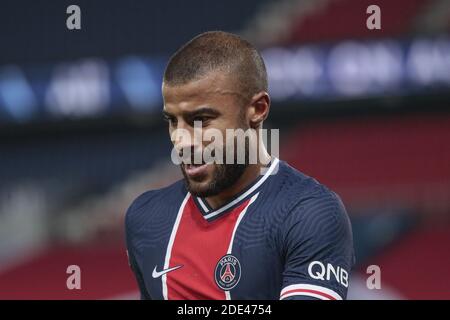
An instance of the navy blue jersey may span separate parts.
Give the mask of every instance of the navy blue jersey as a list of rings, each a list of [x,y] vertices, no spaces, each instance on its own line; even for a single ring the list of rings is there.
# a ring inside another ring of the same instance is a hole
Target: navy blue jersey
[[[314,299],[338,300],[346,298],[350,273],[354,260],[354,255],[351,226],[343,204],[336,194],[312,178],[301,173],[284,162],[275,158],[264,175],[260,175],[254,182],[221,207],[214,209],[209,206],[206,200],[190,194],[181,180],[165,188],[146,192],[137,198],[129,208],[125,218],[127,250],[131,267],[136,277],[143,299]]]

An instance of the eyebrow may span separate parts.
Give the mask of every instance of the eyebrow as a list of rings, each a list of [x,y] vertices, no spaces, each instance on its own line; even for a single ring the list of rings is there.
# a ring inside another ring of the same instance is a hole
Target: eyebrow
[[[182,114],[183,117],[193,117],[201,115],[204,115],[217,116],[221,114],[219,111],[210,107],[204,107],[191,111],[183,111]],[[175,116],[171,113],[165,110],[162,111],[163,116],[170,118]]]

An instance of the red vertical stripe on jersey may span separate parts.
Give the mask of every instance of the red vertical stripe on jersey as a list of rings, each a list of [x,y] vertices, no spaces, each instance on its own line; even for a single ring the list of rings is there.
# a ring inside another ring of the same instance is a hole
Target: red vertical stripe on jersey
[[[218,287],[215,282],[215,267],[220,258],[227,254],[227,252],[235,225],[241,212],[247,205],[250,199],[247,200],[231,211],[211,222],[206,221],[194,202],[191,196],[185,206],[174,241],[171,253],[169,267],[183,265],[183,267],[167,274],[167,281],[168,299],[225,299],[225,292]]]

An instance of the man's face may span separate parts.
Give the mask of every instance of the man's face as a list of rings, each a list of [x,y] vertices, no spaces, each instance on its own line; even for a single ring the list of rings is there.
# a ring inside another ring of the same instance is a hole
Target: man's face
[[[176,150],[180,156],[191,155],[191,164],[181,163],[181,168],[188,190],[196,196],[206,197],[215,195],[235,184],[246,168],[247,164],[237,164],[235,160],[232,164],[225,163],[226,153],[231,144],[226,145],[226,129],[248,129],[245,109],[242,98],[237,93],[232,77],[218,71],[209,73],[200,79],[182,85],[170,86],[164,83],[162,89],[164,101],[164,108],[163,113],[169,124],[169,131]],[[211,163],[194,163],[194,153],[202,153],[211,142],[204,138],[205,133],[209,129],[214,129],[221,133],[223,141],[215,141],[215,146],[222,146],[223,158],[223,164]],[[198,127],[194,135],[194,121],[201,121],[201,134]],[[177,134],[177,140],[173,140]]]

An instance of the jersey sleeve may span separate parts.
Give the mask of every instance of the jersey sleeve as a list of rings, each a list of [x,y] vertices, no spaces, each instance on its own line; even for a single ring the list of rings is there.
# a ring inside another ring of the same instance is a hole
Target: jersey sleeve
[[[127,250],[127,254],[130,267],[136,279],[139,288],[140,294],[140,299],[143,300],[150,300],[151,298],[146,289],[142,275],[142,274],[134,256],[132,251],[130,252],[128,248]]]
[[[346,299],[350,273],[354,263],[354,256],[352,232],[350,222],[343,204],[338,196],[330,191],[325,194],[300,201],[288,214],[281,228],[284,258],[284,265],[282,289],[280,293],[280,299],[306,299],[339,300]]]
[[[125,218],[125,229],[126,247],[126,251],[128,259],[129,265],[134,275],[138,285],[140,293],[141,300],[149,300],[151,299],[150,295],[147,290],[145,284],[139,265],[136,259],[136,250],[134,245],[132,228],[132,224],[130,221],[136,200],[130,207],[127,211]]]

